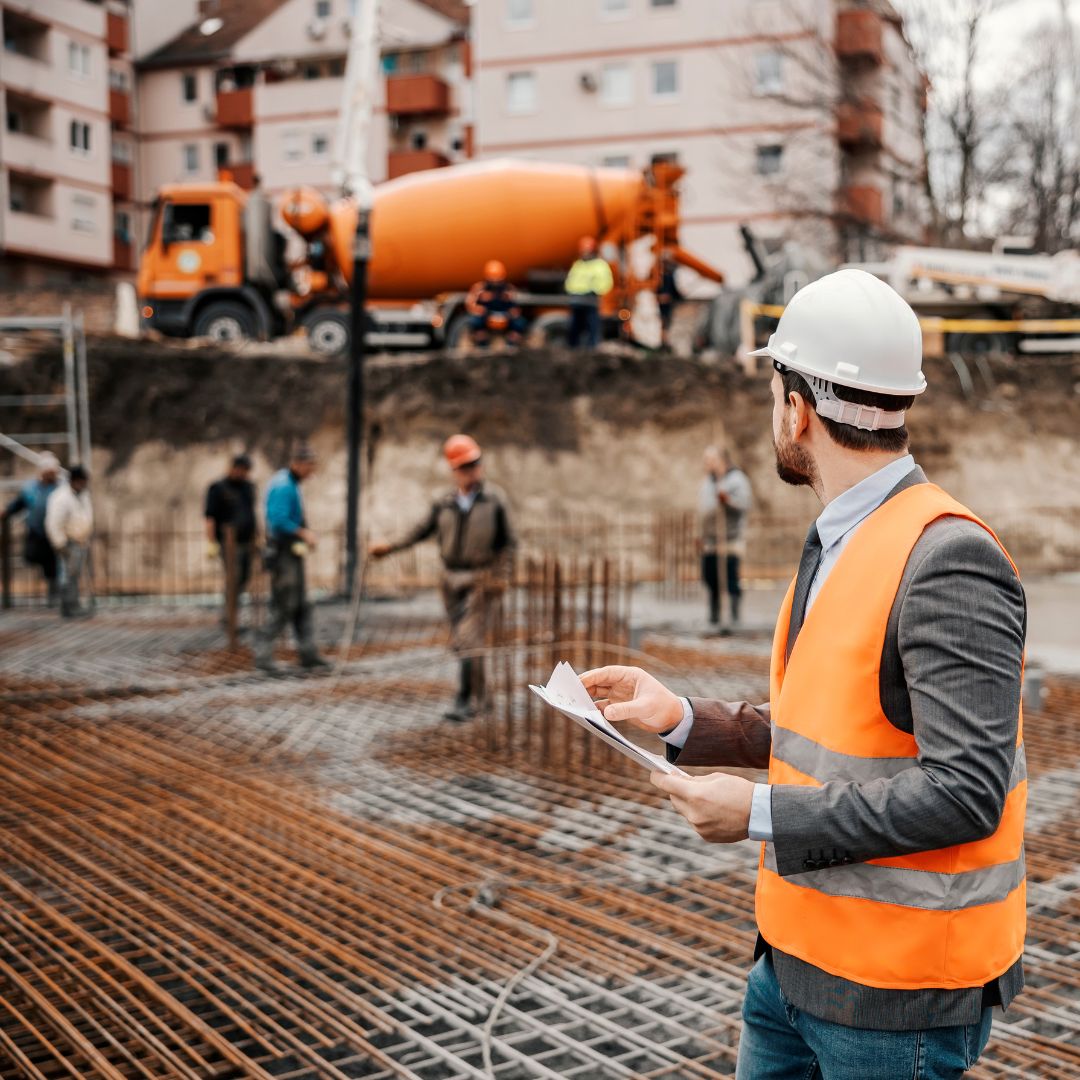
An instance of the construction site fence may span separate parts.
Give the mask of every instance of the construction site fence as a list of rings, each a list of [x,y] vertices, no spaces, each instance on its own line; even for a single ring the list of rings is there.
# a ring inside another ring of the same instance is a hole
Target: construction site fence
[[[629,582],[648,585],[665,598],[691,597],[701,586],[700,517],[693,511],[605,517],[591,514],[564,514],[517,522],[519,563],[555,557],[572,573],[591,560],[612,559]],[[226,558],[209,549],[203,522],[167,515],[149,520],[143,514],[137,519],[120,517],[102,522],[92,539],[89,571],[83,583],[86,594],[113,602],[136,602],[152,599],[199,600],[229,592],[228,569],[242,558],[241,545],[226,543]],[[1080,506],[982,509],[1025,575],[1080,571]],[[751,587],[788,580],[797,567],[809,520],[804,516],[751,513],[740,552],[742,578]],[[434,544],[426,543],[365,566],[366,591],[376,595],[402,595],[436,586],[442,567]],[[0,532],[0,603],[7,607],[46,603],[47,587],[39,568],[24,562],[22,526],[4,522]],[[339,533],[327,533],[306,561],[307,586],[314,595],[336,593],[340,587],[345,542]],[[256,598],[268,590],[258,547],[250,550],[251,574],[244,594]]]

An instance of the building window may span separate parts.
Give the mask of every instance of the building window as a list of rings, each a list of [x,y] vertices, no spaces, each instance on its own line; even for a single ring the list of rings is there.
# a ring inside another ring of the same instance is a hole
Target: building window
[[[319,19],[329,19],[332,13],[332,5],[331,0],[315,0],[315,17]]]
[[[9,108],[6,111],[6,130],[10,133],[22,133],[24,129],[23,126],[23,118],[20,113]]]
[[[111,157],[113,161],[123,164],[129,164],[132,159],[132,148],[130,143],[114,138],[111,145]]]
[[[507,111],[513,113],[528,113],[536,110],[537,104],[536,78],[534,72],[512,72],[507,75],[506,90],[506,103]]]
[[[52,194],[53,186],[51,182],[32,178],[9,175],[8,190],[8,206],[14,212],[49,218],[53,217]]]
[[[86,195],[76,194],[72,200],[72,213],[71,226],[74,231],[91,234],[96,232],[96,222],[94,216],[96,205],[94,198]]]
[[[631,159],[629,155],[607,155],[600,160],[603,167],[616,168],[631,168]]]
[[[671,60],[655,61],[652,65],[652,96],[656,99],[668,99],[677,98],[679,91],[678,70],[677,61]]]
[[[532,25],[534,20],[534,7],[533,0],[505,0],[506,6],[506,23],[509,27],[518,28],[524,28]]]
[[[630,65],[623,63],[612,63],[603,65],[601,72],[601,100],[608,105],[626,105],[632,103],[633,93],[632,75]]]
[[[186,103],[195,103],[198,99],[198,94],[197,79],[195,73],[183,73],[181,77],[182,81],[182,100]]]
[[[119,210],[115,212],[114,221],[114,234],[117,240],[123,243],[127,244],[131,243],[132,237],[132,227],[131,216],[127,211]]]
[[[762,95],[777,94],[782,92],[784,87],[783,70],[783,57],[780,52],[773,50],[759,53],[756,58],[755,92]]]
[[[323,161],[328,158],[330,151],[330,137],[324,132],[317,132],[312,135],[311,142],[311,152],[313,160]]]
[[[84,121],[72,120],[69,125],[69,144],[72,151],[82,155],[88,155],[90,151],[90,125]]]
[[[230,146],[228,142],[221,141],[214,143],[214,151],[215,169],[221,169],[227,167],[230,159]]]
[[[192,175],[198,173],[200,169],[200,161],[199,146],[196,144],[185,144],[182,148],[182,166],[183,172],[187,175]]]
[[[69,40],[68,47],[68,58],[69,70],[74,74],[84,77],[91,75],[90,50],[88,46]]]
[[[600,10],[602,15],[607,16],[618,16],[628,14],[630,9],[630,5],[629,0],[601,0]]]
[[[306,80],[316,80],[322,77],[322,69],[318,63],[308,63],[303,66],[302,71],[303,78]]]
[[[782,170],[783,147],[779,145],[758,146],[756,150],[755,172],[759,175],[766,176],[778,174]]]
[[[207,204],[180,204],[171,202],[166,204],[163,212],[162,237],[167,243],[189,243],[193,242],[212,243],[214,238],[211,229],[211,207]]]
[[[129,87],[127,74],[122,70],[115,68],[109,68],[109,85],[111,89],[123,92],[127,91]]]
[[[650,6],[653,8],[672,8],[676,6],[678,0],[650,0]]]
[[[282,140],[282,154],[283,160],[287,163],[294,164],[300,162],[303,158],[303,148],[300,133],[293,131],[283,133]]]

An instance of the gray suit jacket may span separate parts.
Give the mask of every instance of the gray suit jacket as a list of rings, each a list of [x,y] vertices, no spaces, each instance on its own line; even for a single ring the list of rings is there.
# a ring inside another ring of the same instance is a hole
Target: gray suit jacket
[[[833,859],[855,862],[925,851],[990,836],[1000,822],[1014,759],[1026,623],[1026,599],[1015,572],[996,543],[981,527],[964,519],[944,518],[929,525],[913,549],[892,608],[882,655],[880,687],[883,710],[892,724],[917,738],[920,765],[888,780],[865,783],[833,782],[819,787],[775,786],[772,791],[773,842],[778,872],[784,877],[824,868]],[[907,991],[880,990],[840,979],[793,957],[771,950],[781,988],[794,1005],[815,1016],[856,1027],[904,1030],[975,1022],[985,1004],[1007,1004],[1023,987],[1022,961],[985,988]],[[691,699],[694,723],[684,749],[668,753],[682,765],[768,766],[771,738],[769,706]],[[888,496],[927,480],[921,469],[914,469]]]

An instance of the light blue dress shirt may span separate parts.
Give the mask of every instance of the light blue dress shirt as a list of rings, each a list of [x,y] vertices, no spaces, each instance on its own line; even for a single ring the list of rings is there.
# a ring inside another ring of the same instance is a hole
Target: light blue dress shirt
[[[823,555],[808,595],[807,613],[815,601],[828,576],[844,549],[863,521],[879,507],[897,484],[915,468],[915,461],[910,454],[882,468],[843,493],[825,507],[816,522]],[[755,783],[749,825],[749,839],[769,841],[773,840],[770,785]],[[681,749],[687,741],[694,719],[689,700],[683,698],[683,718],[677,726],[661,738],[667,743]]]

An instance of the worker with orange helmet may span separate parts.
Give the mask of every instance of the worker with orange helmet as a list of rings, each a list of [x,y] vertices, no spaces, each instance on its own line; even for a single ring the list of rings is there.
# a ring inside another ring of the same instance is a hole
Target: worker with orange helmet
[[[454,478],[454,489],[436,498],[426,516],[396,542],[377,544],[368,551],[373,558],[382,558],[435,536],[444,566],[441,591],[450,624],[452,649],[459,657],[459,686],[456,700],[444,716],[457,723],[473,718],[484,699],[484,670],[480,650],[484,648],[491,598],[505,589],[511,577],[516,542],[504,492],[484,480],[481,448],[471,436],[457,433],[446,440],[442,451]]]
[[[611,267],[598,251],[596,239],[591,236],[583,236],[579,242],[579,257],[573,264],[566,278],[564,287],[567,294],[574,298],[571,307],[567,343],[570,348],[575,348],[582,343],[593,349],[600,343],[602,330],[599,306],[599,300],[613,289],[614,283]]]
[[[468,328],[472,342],[478,348],[488,347],[493,332],[504,333],[508,343],[515,346],[520,344],[527,328],[518,300],[516,288],[507,280],[506,266],[498,259],[491,259],[484,266],[484,279],[473,285],[466,298],[465,307],[469,315]]]

